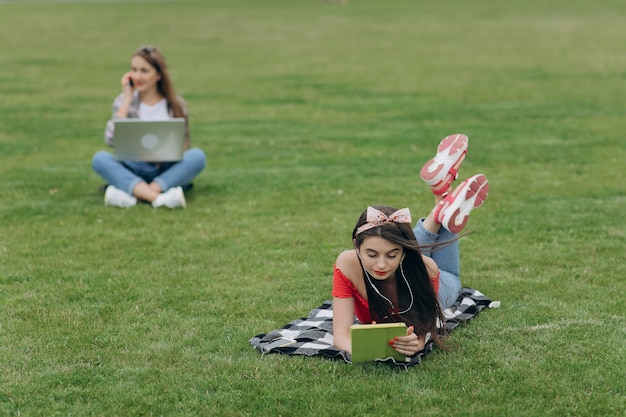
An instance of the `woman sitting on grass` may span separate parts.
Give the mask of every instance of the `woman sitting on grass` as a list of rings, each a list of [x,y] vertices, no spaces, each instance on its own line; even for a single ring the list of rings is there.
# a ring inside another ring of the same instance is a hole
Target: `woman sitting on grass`
[[[411,356],[422,350],[429,337],[442,346],[437,330],[438,321],[444,322],[442,311],[456,301],[461,288],[459,247],[457,234],[464,228],[471,210],[484,203],[488,193],[488,181],[484,175],[478,174],[464,181],[452,193],[448,193],[467,152],[468,140],[466,135],[451,135],[441,141],[436,156],[422,167],[420,174],[435,196],[435,206],[427,217],[419,220],[413,230],[409,210],[383,206],[369,207],[361,215],[352,233],[354,249],[342,252],[335,262],[333,282],[333,326],[334,346],[352,353],[350,330],[355,314],[360,323],[403,322],[408,326],[406,336],[396,338],[390,342],[394,349],[404,355]]]
[[[122,93],[114,100],[112,120],[107,121],[105,133],[105,143],[114,148],[115,134],[113,119],[137,118],[144,120],[166,120],[172,118],[185,118],[185,142],[183,160],[175,162],[118,161],[110,152],[100,151],[94,155],[92,163],[93,169],[110,185],[106,188],[104,200],[106,205],[122,207],[126,208],[134,205],[140,200],[151,203],[153,207],[165,207],[174,208],[187,206],[182,187],[190,185],[193,178],[203,170],[206,160],[204,152],[197,148],[191,148],[188,124],[188,112],[185,102],[174,90],[163,55],[154,46],[142,46],[132,55],[130,63],[131,69],[122,76],[121,81]]]

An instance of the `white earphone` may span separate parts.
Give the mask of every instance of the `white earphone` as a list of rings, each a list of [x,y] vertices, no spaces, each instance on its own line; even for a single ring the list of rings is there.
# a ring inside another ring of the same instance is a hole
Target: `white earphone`
[[[406,255],[404,252],[401,259],[400,264],[401,275],[404,280],[408,290],[410,294],[411,300],[408,308],[402,311],[395,312],[395,307],[390,299],[383,295],[373,283],[367,271],[363,265],[359,252],[355,246],[355,251],[359,260],[365,276],[371,288],[373,288],[376,293],[390,304],[392,311],[392,315],[397,314],[403,314],[407,312],[412,308],[414,301],[413,293],[406,277],[403,270],[403,261]]]

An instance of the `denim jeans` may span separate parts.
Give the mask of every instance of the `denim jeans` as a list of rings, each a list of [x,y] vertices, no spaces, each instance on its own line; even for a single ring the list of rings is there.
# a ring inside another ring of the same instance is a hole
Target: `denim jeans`
[[[435,261],[440,271],[440,277],[438,298],[441,306],[444,309],[454,304],[457,299],[461,289],[460,274],[460,259],[459,242],[456,241],[446,246],[431,252],[427,248],[423,251],[423,255],[428,256]],[[413,230],[419,244],[423,246],[427,246],[442,242],[448,242],[457,236],[442,227],[437,235],[426,230],[423,226],[423,219],[420,219]]]
[[[206,156],[200,148],[191,148],[185,152],[182,160],[177,162],[157,163],[138,161],[118,161],[114,155],[106,151],[100,151],[95,154],[92,161],[92,167],[106,182],[126,192],[131,195],[137,184],[143,181],[147,183],[155,182],[165,191],[174,187],[187,185],[204,169],[206,162]]]

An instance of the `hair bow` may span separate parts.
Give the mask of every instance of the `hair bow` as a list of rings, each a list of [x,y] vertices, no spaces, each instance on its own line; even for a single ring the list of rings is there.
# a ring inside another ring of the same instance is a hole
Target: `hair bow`
[[[356,232],[356,236],[362,232],[381,225],[392,223],[411,223],[412,221],[409,209],[407,208],[400,209],[388,216],[381,211],[373,207],[370,206],[367,208],[366,223],[359,227]]]

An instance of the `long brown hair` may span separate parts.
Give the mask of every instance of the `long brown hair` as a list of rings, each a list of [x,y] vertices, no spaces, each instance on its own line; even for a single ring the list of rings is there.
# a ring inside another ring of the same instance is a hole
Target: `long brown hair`
[[[437,325],[445,320],[436,294],[421,254],[422,249],[417,240],[410,224],[392,222],[374,227],[357,234],[357,229],[366,223],[367,209],[361,215],[353,231],[352,235],[357,252],[364,240],[369,237],[377,236],[399,245],[403,248],[404,256],[400,266],[396,272],[397,282],[398,311],[409,310],[401,314],[389,314],[389,303],[381,297],[381,289],[371,287],[377,285],[377,280],[368,279],[366,271],[361,262],[368,299],[369,308],[372,319],[378,322],[402,322],[414,326],[416,335],[424,335],[430,332],[432,338],[438,346],[445,347],[439,336]],[[373,206],[388,216],[398,210],[389,206]],[[401,272],[407,280],[398,276]]]
[[[132,57],[139,56],[148,62],[159,73],[161,77],[157,84],[157,88],[159,92],[166,100],[173,113],[174,117],[185,117],[183,107],[173,86],[164,57],[156,47],[149,45],[144,45],[139,48],[133,53]]]

